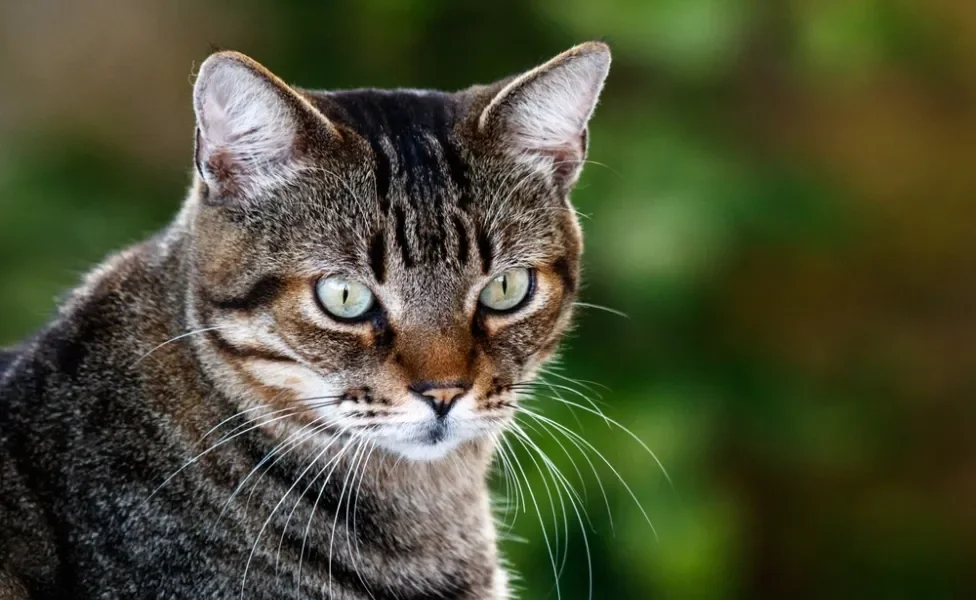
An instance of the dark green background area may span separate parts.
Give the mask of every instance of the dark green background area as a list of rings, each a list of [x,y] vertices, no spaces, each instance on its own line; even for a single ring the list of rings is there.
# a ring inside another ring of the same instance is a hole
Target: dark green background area
[[[538,0],[526,2],[272,0],[143,2],[87,1],[0,3],[0,288],[0,343],[12,343],[44,323],[61,295],[97,260],[165,225],[180,205],[191,167],[190,73],[213,45],[247,52],[286,80],[307,87],[466,87],[530,68],[577,42],[603,38],[614,48],[614,66],[591,128],[589,164],[573,197],[586,233],[584,301],[628,315],[583,306],[556,372],[583,383],[548,377],[553,384],[572,385],[647,444],[670,472],[672,488],[653,458],[631,437],[589,413],[540,397],[529,405],[584,436],[614,467],[589,453],[606,493],[574,444],[533,431],[533,437],[579,493],[590,522],[582,528],[533,453],[518,452],[539,508],[524,496],[503,516],[504,553],[521,574],[523,598],[557,598],[545,537],[556,546],[562,599],[587,598],[589,561],[596,598],[965,598],[976,592],[976,209],[976,5],[962,0],[921,3],[893,0]],[[556,388],[564,399],[587,403],[579,394]]]

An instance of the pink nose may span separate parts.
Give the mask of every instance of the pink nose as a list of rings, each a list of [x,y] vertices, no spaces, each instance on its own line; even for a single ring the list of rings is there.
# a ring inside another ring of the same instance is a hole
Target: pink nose
[[[464,394],[466,390],[458,387],[453,387],[451,388],[434,388],[424,392],[422,395],[433,400],[436,404],[452,404],[456,399]]]
[[[468,387],[455,384],[453,385],[438,386],[434,384],[425,382],[409,386],[412,391],[417,394],[432,407],[436,415],[440,417],[446,416],[457,400],[467,392]]]

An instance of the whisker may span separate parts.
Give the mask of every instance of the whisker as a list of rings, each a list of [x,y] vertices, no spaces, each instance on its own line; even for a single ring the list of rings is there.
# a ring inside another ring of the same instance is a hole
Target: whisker
[[[245,414],[261,410],[267,410],[268,406],[265,405],[258,406],[243,410],[223,420],[209,430],[202,436],[198,442],[198,444],[203,442],[207,438],[221,427],[231,421]]]
[[[230,326],[213,326],[184,333],[171,338],[157,345],[136,360],[129,368],[133,368],[138,365],[156,351],[170,344],[185,338],[202,333],[228,328]]]
[[[566,478],[543,451],[517,424],[515,430],[524,437],[525,442],[529,443],[546,463],[556,482],[561,484],[569,497],[572,508],[577,518],[584,544],[588,567],[588,598],[592,600],[593,584],[592,557],[583,516],[592,528],[589,516],[585,510],[583,501],[569,483]],[[564,561],[560,571],[565,567],[568,550],[567,546],[567,553],[564,557]],[[566,526],[568,539],[568,522]],[[579,509],[583,510],[582,516]]]
[[[656,529],[637,497],[629,485],[619,472],[605,456],[588,441],[571,430],[553,420],[520,406],[519,412],[532,416],[537,419],[545,421],[565,434],[576,439],[588,448],[609,467],[633,500],[651,528],[654,534],[656,539],[659,539]]]
[[[368,463],[376,448],[376,442],[369,441],[370,447],[363,464],[362,471],[359,484],[356,490],[356,496],[352,513],[352,533],[356,554],[355,565],[362,563],[362,556],[359,542],[356,518],[361,491],[364,480],[367,474]],[[376,600],[368,584],[362,575],[361,571],[357,568],[355,570],[365,590],[372,600]],[[348,513],[347,515],[347,541],[348,539]]]
[[[332,405],[337,404],[337,400],[342,396],[323,396],[319,397],[293,401],[293,406],[275,410],[246,421],[225,434],[220,438],[221,440],[239,430],[265,417],[287,413],[284,417],[297,415],[316,410]]]
[[[655,462],[664,476],[672,490],[676,490],[669,474],[663,464],[654,452],[635,434],[629,429],[615,420],[607,416],[601,411],[592,409],[583,405],[563,399],[555,398],[549,398],[551,399],[571,405],[598,416],[606,421],[626,434],[641,446]]]
[[[504,511],[506,515],[511,512],[512,504],[512,495],[514,489],[512,479],[511,466],[508,461],[504,446],[500,445],[496,446],[498,450],[497,454],[504,479],[505,487],[505,492]],[[517,517],[518,498],[516,494],[515,499],[515,514]],[[507,520],[502,523],[508,525]]]
[[[279,455],[267,468],[255,484],[250,493],[245,504],[245,511],[250,505],[250,501],[253,494],[264,475],[268,472],[293,450],[313,437],[337,423],[340,419],[333,419],[323,422],[326,417],[322,416],[315,419],[298,430],[289,434],[282,442],[277,445],[257,463],[233,491],[221,509],[211,531],[215,530],[226,511],[235,498],[243,489],[252,476],[259,471],[266,462]],[[303,434],[303,432],[310,427],[312,428]],[[286,451],[278,455],[283,449]]]
[[[572,378],[559,373],[558,370],[550,365],[551,366],[541,367],[540,370],[543,374],[554,376],[567,382],[573,384],[581,385],[584,388],[600,397],[600,393],[595,390],[592,386],[596,386],[608,391],[612,391],[610,387],[600,383],[588,380]]]
[[[583,496],[580,500],[585,506],[586,490],[585,479],[575,460],[564,444],[554,435],[548,429],[544,428],[541,430],[534,425],[528,422],[522,421],[521,424],[531,429],[537,433],[547,433],[554,443],[556,443],[566,456],[580,480],[581,487],[583,488]],[[591,521],[590,522],[590,528],[595,530]]]
[[[587,402],[592,406],[593,410],[588,412],[594,412],[607,422],[608,427],[611,426],[604,413],[593,400],[578,390],[561,384],[547,381],[544,379],[540,382],[523,382],[512,385],[517,389],[536,389],[541,385],[545,385],[551,389],[556,388],[575,394]],[[575,404],[568,402],[560,395],[556,393],[556,397],[565,404],[571,406]]]
[[[328,571],[329,591],[328,598],[334,598],[333,592],[332,561],[335,538],[335,532],[342,503],[343,498],[345,494],[350,475],[355,471],[351,466],[344,479],[336,507],[329,546],[329,566]],[[362,441],[359,441],[357,452],[364,447]],[[357,454],[353,454],[353,464],[355,464]],[[299,576],[301,572],[301,562],[299,568]],[[310,529],[311,522],[311,518],[308,525]]]
[[[563,387],[548,381],[542,378],[541,383],[547,386],[557,398],[563,399],[559,392],[557,388]],[[570,413],[576,422],[579,427],[581,432],[584,430],[583,425],[575,411],[572,407],[569,407]]]
[[[546,475],[553,479],[553,484],[557,492],[556,496],[559,501],[563,524],[563,534],[565,538],[565,546],[562,551],[562,557],[559,568],[554,574],[555,581],[560,581],[565,565],[569,550],[569,530],[566,509],[561,490],[555,482],[555,477],[552,473],[550,466],[543,461],[546,467],[544,471],[532,451],[527,453],[540,475],[548,495],[553,512],[553,519],[556,520],[555,507]],[[516,435],[516,440],[527,450],[534,450],[538,453],[544,454],[533,442],[527,439],[527,434],[517,425],[513,425],[513,430]],[[554,522],[554,533],[557,557],[560,553],[559,532],[558,525]]]
[[[267,402],[251,408],[240,411],[220,422],[209,430],[200,438],[200,443],[224,425],[233,420],[239,417],[249,413],[261,410],[266,410],[283,395],[288,391],[283,389]],[[299,403],[325,399],[333,399],[341,397],[339,396],[321,396],[294,400],[290,401],[295,404]]]
[[[567,436],[557,429],[552,430],[558,432],[566,438],[579,452],[588,465],[595,478],[606,506],[608,520],[612,530],[615,534],[615,529],[613,517],[608,495],[602,480],[596,467],[583,447],[572,437]],[[547,424],[544,420],[538,420],[539,425],[548,431],[550,430],[551,426]],[[558,438],[550,431],[551,438],[558,443]]]
[[[510,458],[507,453],[505,444],[499,443],[497,446],[499,459],[501,463],[506,483],[506,498],[503,512],[505,519],[502,523],[505,527],[505,533],[506,537],[510,533],[518,518],[520,503],[523,507],[522,513],[524,511],[524,497],[520,497],[521,490],[519,482]],[[509,514],[511,514],[511,520],[507,519]]]
[[[150,493],[144,501],[139,506],[140,509],[174,478],[184,471],[185,469],[199,461],[199,460],[213,451],[236,438],[249,432],[272,423],[292,416],[292,413],[262,422],[252,426],[229,437],[225,437],[190,459],[182,466],[170,475]],[[302,411],[314,410],[319,407],[312,406]]]
[[[250,565],[253,559],[264,532],[278,510],[290,494],[312,467],[328,450],[332,444],[330,443],[324,447],[306,467],[302,471],[272,510],[268,517],[264,522],[257,535],[245,566],[241,587],[241,598],[243,599],[246,589],[246,583]],[[340,452],[343,452],[348,446],[348,442],[345,448]]]
[[[614,315],[629,319],[629,315],[619,310],[608,307],[601,305],[585,302],[578,301],[573,303],[575,306],[583,308],[590,308],[607,312]]]
[[[315,513],[326,488],[331,480],[333,474],[338,467],[349,445],[354,443],[353,460],[357,455],[358,450],[362,445],[361,439],[353,436],[342,452],[335,457],[335,463],[323,481],[315,501],[312,506],[305,530],[299,556],[299,565],[296,586],[296,598],[299,594],[302,575],[303,561],[308,536]],[[342,497],[345,491],[345,481],[336,507],[337,515],[341,507]],[[310,488],[315,481],[328,466],[327,464],[312,481],[306,489],[306,491]],[[346,479],[348,479],[349,472],[354,471],[351,464]],[[331,568],[331,554],[330,556],[330,570]],[[330,575],[330,585],[331,583],[331,573]]]
[[[520,462],[516,458],[515,462],[526,483],[526,488],[532,501],[534,509],[540,524],[541,530],[555,578],[555,587],[557,596],[557,600],[561,599],[561,593],[557,574],[558,570],[556,560],[545,524],[538,502],[532,489],[527,475]],[[502,439],[507,443],[507,438]]]
[[[278,577],[280,569],[280,557],[284,539],[291,521],[301,502],[305,495],[312,487],[321,475],[332,465],[333,470],[340,464],[338,463],[341,453],[329,459],[306,486],[294,504],[282,528],[282,533],[280,537],[276,552],[275,565],[276,581]],[[325,451],[339,441],[341,436],[337,436],[330,439],[329,443],[324,447]],[[331,477],[332,471],[331,470],[324,483],[328,483],[328,478]],[[301,555],[304,555],[304,541]],[[317,462],[318,457],[311,462]],[[296,583],[300,582],[300,577]],[[298,479],[302,479],[301,475]]]

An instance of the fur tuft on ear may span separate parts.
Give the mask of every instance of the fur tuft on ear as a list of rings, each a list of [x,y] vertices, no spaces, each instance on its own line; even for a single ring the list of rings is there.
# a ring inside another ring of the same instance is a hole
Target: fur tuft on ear
[[[301,158],[296,151],[305,116],[311,115],[327,125],[324,117],[283,82],[259,64],[242,54],[234,52],[219,52],[212,55],[202,64],[194,88],[194,107],[197,125],[196,166],[210,193],[215,193],[223,198],[232,197],[245,198],[286,182],[290,176],[301,169]]]
[[[572,48],[540,66],[515,78],[501,89],[481,114],[478,123],[479,130],[501,136],[517,158],[552,174],[556,183],[568,189],[576,181],[586,153],[586,138],[587,124],[594,110],[608,73],[611,60],[609,47],[603,42],[588,42]]]

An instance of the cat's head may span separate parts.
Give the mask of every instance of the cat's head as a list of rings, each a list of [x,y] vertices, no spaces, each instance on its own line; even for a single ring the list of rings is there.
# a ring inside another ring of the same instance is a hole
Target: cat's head
[[[568,324],[579,284],[580,230],[568,198],[587,153],[587,126],[609,69],[610,52],[603,43],[587,42],[520,76],[454,93],[418,90],[317,92],[291,88],[248,57],[227,51],[212,55],[202,64],[194,89],[197,177],[183,220],[193,236],[190,322],[207,330],[201,349],[213,378],[244,405],[264,404],[280,422],[366,436],[389,450],[414,458],[437,458],[467,440],[496,434],[511,420],[517,406],[517,384],[528,381],[553,353]]]

